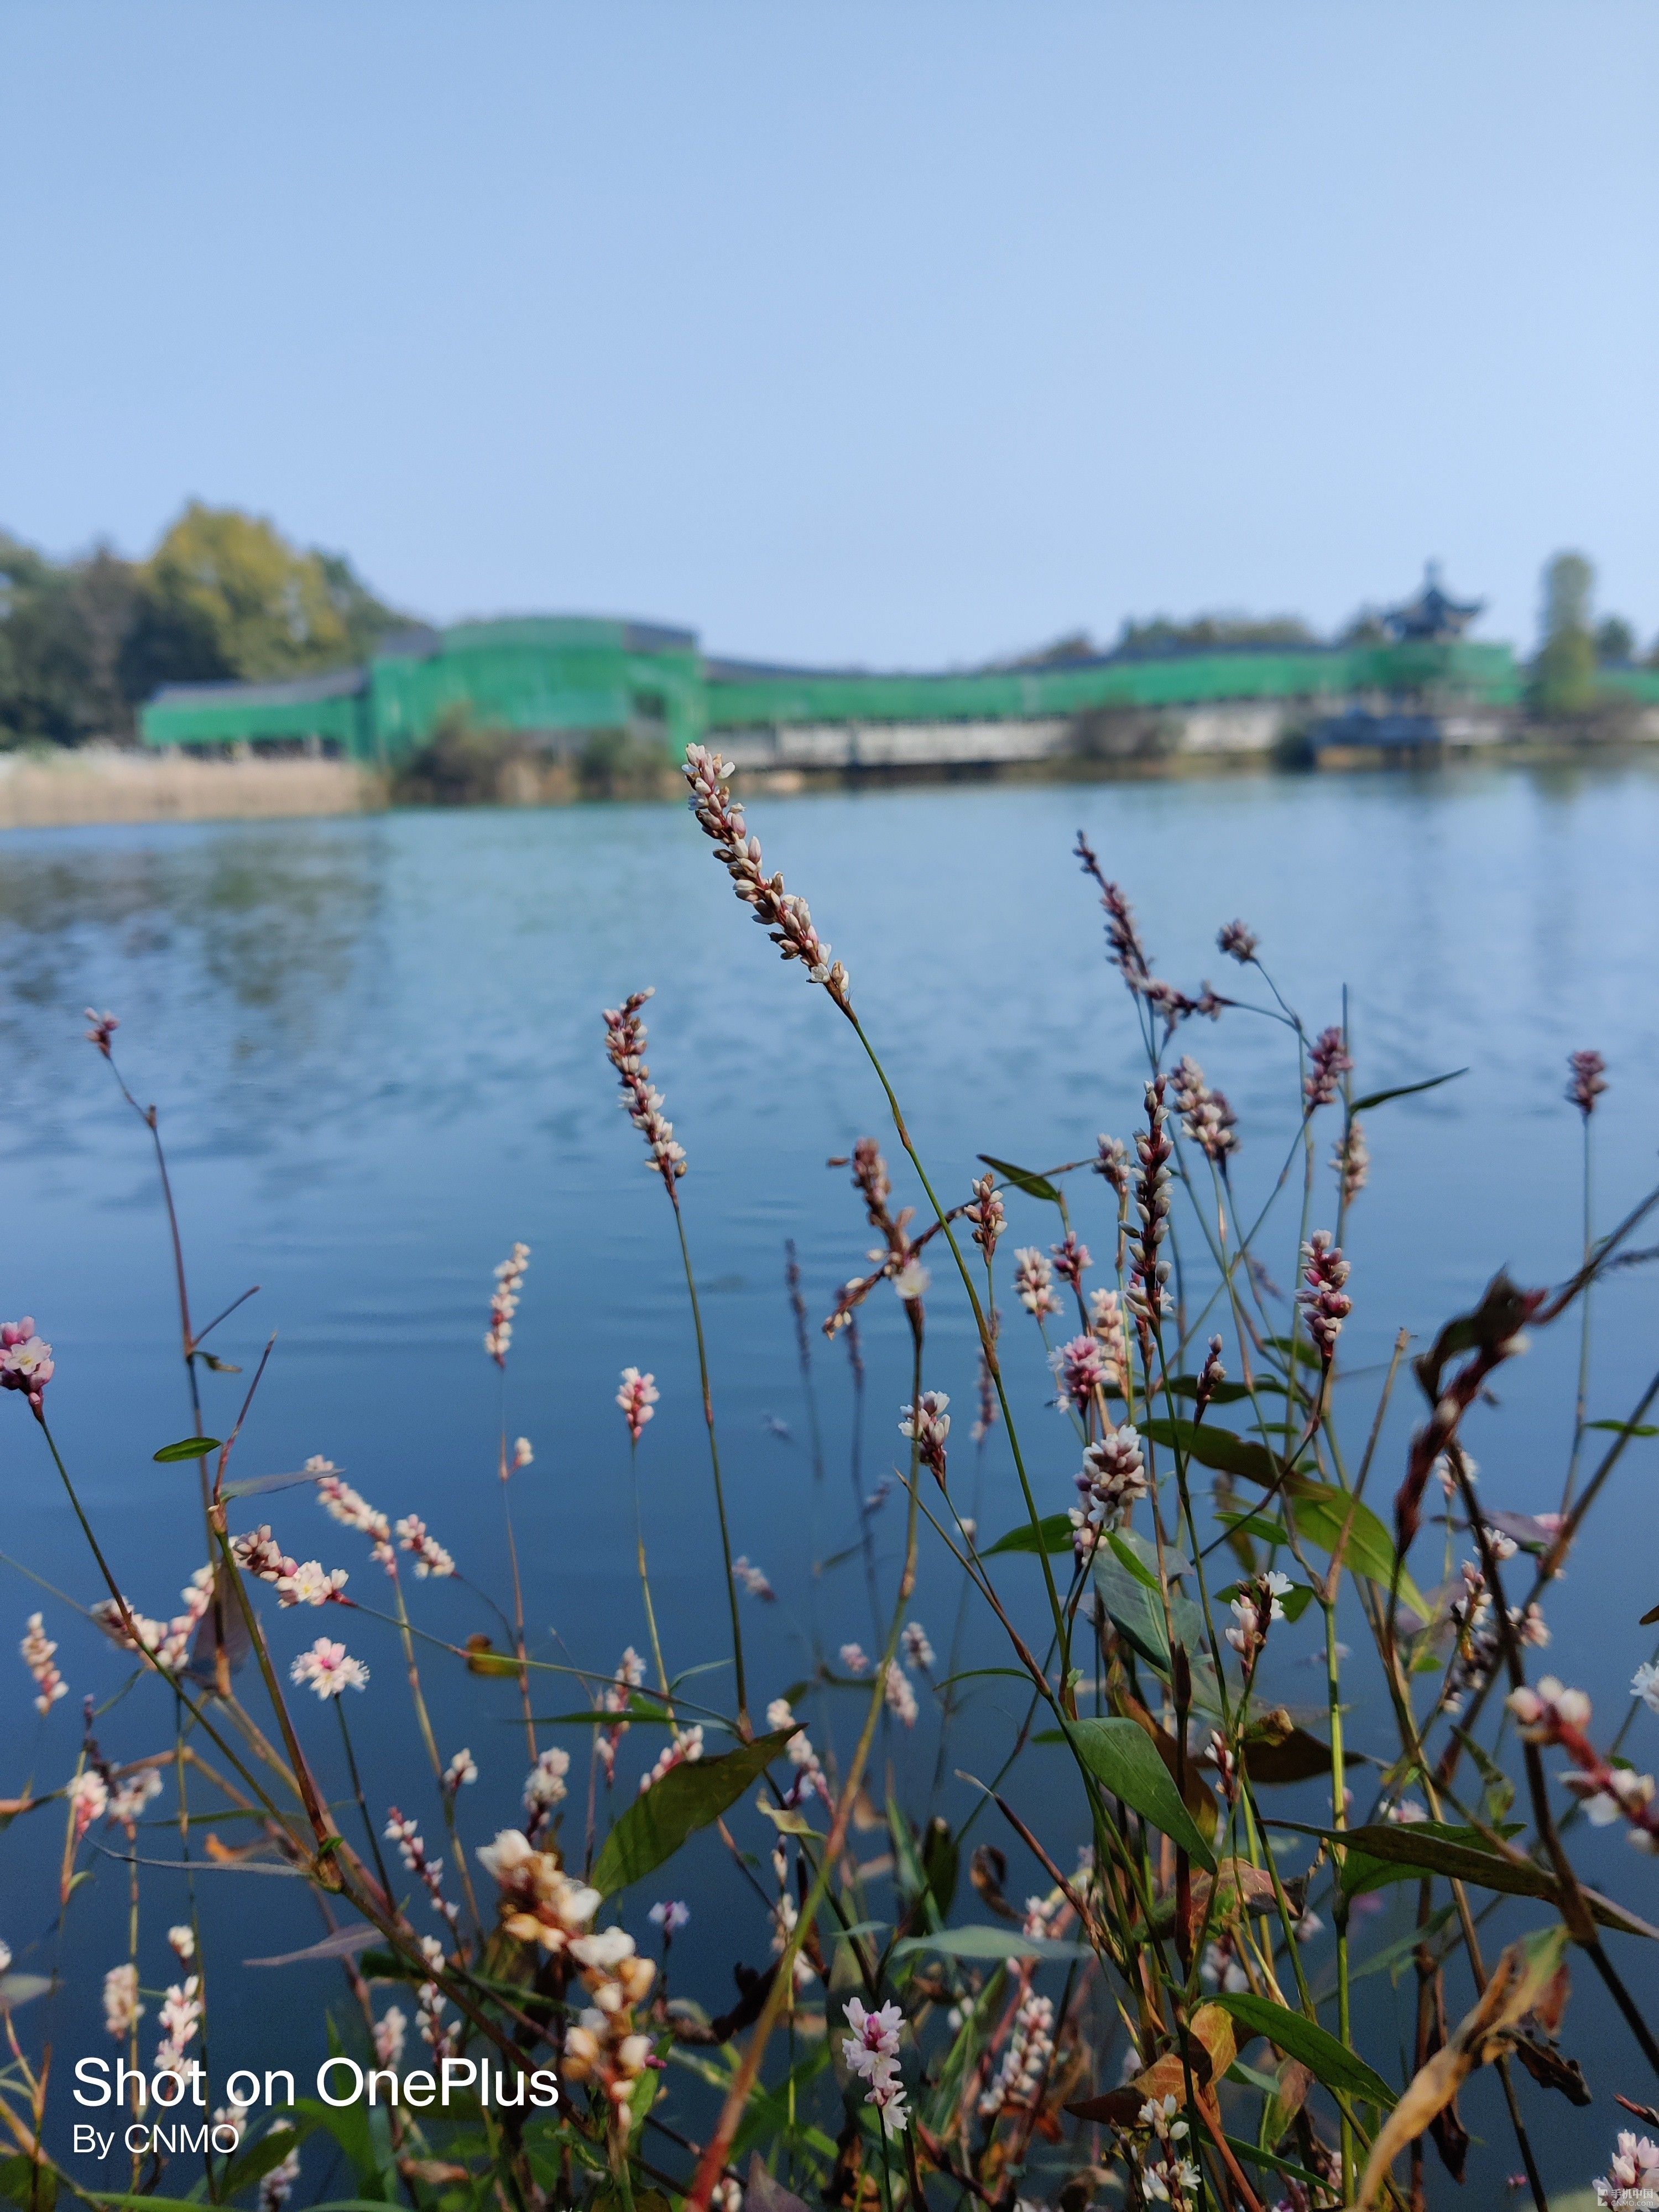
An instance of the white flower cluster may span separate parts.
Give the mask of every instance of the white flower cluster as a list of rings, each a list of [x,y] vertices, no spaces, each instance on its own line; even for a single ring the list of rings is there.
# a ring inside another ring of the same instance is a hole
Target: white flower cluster
[[[640,1011],[654,994],[649,988],[629,995],[621,1008],[604,1011],[607,1054],[619,1079],[623,1095],[618,1103],[646,1139],[648,1169],[660,1174],[670,1198],[678,1203],[673,1185],[686,1171],[686,1152],[674,1138],[673,1125],[663,1113],[664,1096],[654,1088],[644,1055],[647,1032]]]
[[[166,1671],[175,1672],[185,1663],[195,1627],[210,1605],[214,1570],[205,1565],[197,1571],[181,1595],[185,1610],[165,1623],[140,1613],[129,1604],[125,1613],[114,1598],[105,1599],[91,1608],[92,1618],[121,1649],[149,1652]]]
[[[559,1747],[551,1747],[541,1753],[526,1779],[523,1793],[523,1803],[528,1823],[528,1833],[533,1838],[545,1824],[553,1811],[568,1796],[567,1780],[571,1763],[569,1753]]]
[[[198,1975],[190,1974],[179,1984],[169,1984],[158,2017],[165,2033],[155,2054],[155,2072],[183,2075],[185,2065],[184,2051],[198,2033],[204,2009]]]
[[[53,1662],[58,1645],[45,1634],[43,1614],[38,1611],[28,1617],[20,1650],[39,1691],[34,1701],[37,1711],[45,1716],[54,1703],[67,1693],[67,1685]]]
[[[1119,1528],[1128,1519],[1135,1504],[1150,1494],[1138,1431],[1133,1425],[1111,1428],[1085,1449],[1083,1468],[1075,1479],[1083,1503],[1070,1510],[1074,1547],[1081,1558],[1091,1558],[1104,1530]]]
[[[386,1516],[373,1506],[351,1486],[329,1470],[329,1462],[318,1459],[307,1462],[307,1472],[322,1472],[317,1492],[319,1502],[334,1521],[370,1538],[374,1558],[390,1575],[396,1575],[395,1554],[392,1546],[392,1526]]]
[[[844,2017],[852,2033],[842,2039],[842,2055],[851,2072],[871,2084],[864,2101],[878,2110],[888,2137],[901,2136],[907,2125],[906,2092],[899,2075],[898,2055],[903,2017],[899,2007],[891,2002],[872,2012],[856,1996],[847,2002]]]
[[[274,1539],[270,1524],[262,1524],[258,1531],[234,1538],[231,1551],[243,1571],[275,1587],[283,1607],[343,1601],[340,1595],[349,1576],[345,1569],[325,1570],[318,1560],[298,1563],[284,1554]]]
[[[362,1691],[366,1686],[370,1674],[366,1663],[347,1655],[343,1644],[319,1637],[309,1650],[300,1655],[290,1668],[290,1680],[295,1686],[310,1686],[320,1701],[340,1697],[348,1687]]]
[[[951,1427],[948,1395],[929,1389],[914,1404],[902,1406],[899,1433],[915,1443],[921,1464],[927,1466],[943,1485],[946,1469],[946,1444]]]
[[[1049,1257],[1038,1248],[1018,1248],[1015,1254],[1015,1291],[1021,1304],[1040,1322],[1061,1312],[1061,1302],[1053,1288],[1053,1268]]]
[[[915,1693],[901,1667],[896,1662],[890,1664],[887,1672],[884,1692],[886,1705],[907,1729],[915,1728],[918,1717],[919,1709]]]
[[[1285,1618],[1281,1600],[1291,1589],[1289,1577],[1272,1570],[1257,1577],[1231,1601],[1236,1625],[1226,1631],[1226,1640],[1241,1656],[1247,1668],[1252,1667],[1265,1644],[1270,1623]]]
[[[530,1248],[523,1243],[515,1243],[510,1256],[495,1268],[489,1331],[483,1340],[483,1349],[504,1370],[513,1335],[513,1319],[518,1308],[521,1285],[530,1262]]]
[[[1208,1086],[1200,1066],[1188,1055],[1179,1062],[1174,1079],[1175,1098],[1185,1133],[1215,1165],[1223,1167],[1239,1144],[1236,1114],[1224,1094]]]
[[[137,1964],[125,1962],[108,1970],[103,1980],[102,2002],[106,2031],[115,2040],[123,2040],[130,2034],[146,2009],[139,1999]]]
[[[1149,2200],[1180,2208],[1187,2205],[1200,2185],[1200,2172],[1194,2162],[1182,2154],[1180,2147],[1188,2134],[1187,2122],[1179,2117],[1178,2100],[1172,2092],[1159,2100],[1150,2100],[1141,2107],[1136,2125],[1147,2131],[1152,2138],[1140,2165],[1139,2179],[1144,2194]]]
[[[672,1740],[659,1755],[652,1768],[641,1778],[638,1788],[642,1796],[679,1765],[696,1762],[702,1759],[704,1747],[702,1725],[699,1723],[683,1732],[676,1730]]]
[[[447,1550],[429,1535],[423,1520],[413,1514],[401,1517],[395,1524],[401,1550],[414,1555],[416,1578],[450,1577],[455,1573],[455,1562]]]
[[[995,2118],[1010,2102],[1021,2112],[1030,2112],[1038,2097],[1053,2057],[1054,2006],[1050,1999],[1028,1992],[1021,2002],[997,2073],[981,2097],[978,2108],[981,2117]]]
[[[1659,2145],[1648,2136],[1638,2136],[1632,2130],[1620,2130],[1607,2176],[1597,2178],[1593,2185],[1598,2203],[1604,2206],[1650,2206],[1659,2200]]]
[[[784,1796],[787,1805],[797,1806],[810,1790],[817,1792],[827,1807],[832,1802],[829,1785],[819,1759],[804,1729],[798,1729],[789,1740],[786,1755],[798,1771],[797,1779]],[[775,1731],[792,1727],[796,1720],[789,1699],[780,1698],[771,1700],[767,1709],[768,1729]]]

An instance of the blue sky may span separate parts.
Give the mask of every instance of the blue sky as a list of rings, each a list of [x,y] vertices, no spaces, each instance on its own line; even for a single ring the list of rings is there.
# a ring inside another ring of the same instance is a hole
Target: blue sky
[[[887,664],[962,661],[1157,611],[1297,609],[1323,626],[1413,583],[1426,554],[1492,603],[1485,633],[1531,637],[1540,561],[1570,544],[1597,560],[1602,605],[1659,630],[1658,12],[1648,4],[1067,5],[1061,0],[532,4],[11,0],[1,18],[0,523],[61,551],[104,534],[142,551],[188,495],[255,507],[302,539],[347,550],[384,594],[434,617],[529,609],[617,611],[687,621],[721,650]]]

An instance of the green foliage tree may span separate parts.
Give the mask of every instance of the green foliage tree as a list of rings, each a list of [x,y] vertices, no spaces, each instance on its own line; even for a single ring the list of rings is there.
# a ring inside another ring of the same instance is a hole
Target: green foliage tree
[[[343,556],[295,548],[264,519],[192,502],[170,527],[147,562],[128,562],[101,545],[83,559],[61,563],[0,533],[0,743],[79,744],[97,737],[131,741],[138,704],[165,683],[296,675],[361,660],[381,636],[407,620],[377,599]]]
[[[1533,665],[1531,697],[1534,711],[1547,719],[1570,719],[1587,714],[1595,704],[1597,653],[1590,623],[1595,574],[1592,564],[1581,554],[1563,551],[1547,562],[1543,577],[1542,643]]]
[[[1258,617],[1224,613],[1201,615],[1182,623],[1159,615],[1146,621],[1124,620],[1115,647],[1118,651],[1152,653],[1186,650],[1198,651],[1243,647],[1300,647],[1318,644],[1317,635],[1301,617],[1287,615]]]
[[[164,630],[213,656],[225,674],[250,678],[275,678],[348,663],[398,619],[368,592],[343,556],[297,550],[266,519],[192,501],[164,536],[146,568],[146,587]]]
[[[101,733],[122,737],[131,731],[131,709],[122,684],[122,653],[137,617],[140,586],[137,570],[102,547],[81,563],[61,567],[15,540],[0,537],[0,741],[75,744]]]
[[[1632,626],[1617,616],[1606,617],[1596,628],[1595,637],[1597,660],[1603,665],[1622,665],[1632,661],[1635,653],[1636,639]]]

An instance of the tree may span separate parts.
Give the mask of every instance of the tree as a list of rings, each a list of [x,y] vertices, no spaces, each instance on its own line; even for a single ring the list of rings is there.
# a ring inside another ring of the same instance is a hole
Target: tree
[[[1591,562],[1577,553],[1565,552],[1556,555],[1546,566],[1543,580],[1542,642],[1533,665],[1531,697],[1534,711],[1548,719],[1568,719],[1586,714],[1595,705],[1597,647],[1589,625],[1595,574]]]
[[[266,519],[191,501],[163,538],[145,568],[153,626],[173,653],[198,665],[210,659],[218,665],[201,672],[251,678],[278,678],[349,663],[369,648],[376,637],[399,620],[362,585],[344,557],[296,550]]]
[[[138,705],[165,683],[296,675],[366,659],[383,635],[408,622],[376,599],[343,556],[295,548],[264,519],[192,502],[170,527],[148,562],[128,562],[101,544],[83,558],[62,563],[0,532],[0,744],[39,741],[72,744],[99,737],[131,742]]]
[[[139,597],[137,570],[101,547],[82,563],[62,567],[14,539],[0,539],[0,739],[76,744],[97,736],[130,735],[132,714],[119,677],[121,653],[136,620]]]
[[[1620,617],[1609,616],[1598,625],[1595,635],[1597,661],[1603,665],[1620,665],[1629,663],[1634,656],[1636,640],[1632,627]]]

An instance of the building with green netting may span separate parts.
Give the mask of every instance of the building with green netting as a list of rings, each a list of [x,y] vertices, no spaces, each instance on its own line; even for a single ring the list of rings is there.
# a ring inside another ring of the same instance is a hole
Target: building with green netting
[[[931,673],[781,667],[704,655],[692,630],[623,619],[548,617],[469,623],[389,638],[364,666],[283,683],[173,685],[159,692],[142,711],[142,738],[146,746],[319,750],[364,763],[396,769],[458,724],[556,754],[620,734],[679,754],[689,741],[709,741],[748,770],[894,769],[1030,760],[1074,754],[1271,750],[1286,738],[1384,746],[1488,742],[1502,736],[1522,699],[1522,674],[1508,645],[1473,641],[1462,634],[1478,609],[1449,601],[1431,580],[1417,599],[1392,612],[1365,642],[1041,656],[1027,662]],[[1659,675],[1632,670],[1624,681],[1636,704],[1659,703]]]

